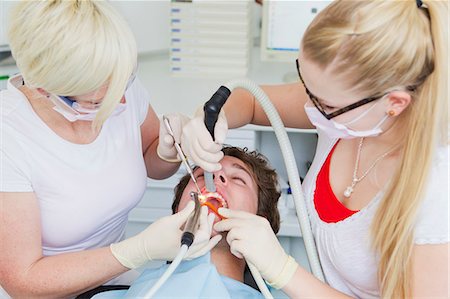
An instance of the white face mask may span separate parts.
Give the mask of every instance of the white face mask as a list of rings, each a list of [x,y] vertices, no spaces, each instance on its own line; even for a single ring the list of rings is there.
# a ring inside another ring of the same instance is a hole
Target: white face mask
[[[331,138],[345,139],[349,139],[361,137],[365,137],[376,136],[383,132],[380,127],[385,121],[388,117],[387,114],[372,129],[363,131],[356,131],[348,128],[346,125],[349,125],[359,120],[369,113],[375,106],[379,101],[377,101],[374,105],[365,111],[360,115],[356,118],[347,123],[341,124],[336,122],[332,120],[329,120],[323,116],[321,112],[317,108],[313,106],[304,106],[307,115],[313,125],[322,130]]]
[[[58,112],[71,122],[74,122],[78,120],[90,121],[94,120],[99,110],[99,106],[91,109],[82,107],[77,102],[61,96],[50,96],[50,98],[55,105],[53,109]],[[119,103],[113,111],[110,116],[118,115],[123,112],[126,108],[126,103]]]

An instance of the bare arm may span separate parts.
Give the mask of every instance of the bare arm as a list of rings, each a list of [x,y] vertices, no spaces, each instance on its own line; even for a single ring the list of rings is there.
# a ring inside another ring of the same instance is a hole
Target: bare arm
[[[276,108],[286,127],[307,129],[314,128],[310,122],[304,110],[304,106],[308,99],[304,89],[299,82],[281,85],[263,86],[262,87]],[[234,128],[242,126],[250,123],[260,125],[269,125],[269,122],[263,110],[255,98],[248,92],[242,89],[236,89],[231,95],[224,107],[229,127]]]
[[[445,244],[414,245],[413,249],[412,258],[413,269],[412,273],[413,291],[412,293],[414,298],[450,298],[449,281],[449,268],[450,270],[449,255],[450,249],[449,242]]]
[[[0,238],[1,242],[0,259],[0,283],[12,297],[29,298],[37,298],[44,297],[61,298],[75,295],[98,286],[127,271],[114,257],[108,247],[71,253],[67,253],[49,257],[43,256],[41,238],[41,222],[38,202],[33,192],[26,193],[0,193]]]
[[[148,112],[145,120],[141,126],[142,143],[145,162],[147,171],[147,175],[151,178],[156,179],[163,179],[171,176],[178,170],[180,163],[173,163],[164,161],[158,157],[156,150],[159,142],[159,129],[160,123],[158,117],[150,105],[148,111]]]
[[[449,260],[449,244],[425,245],[415,245],[413,249],[412,260],[413,267],[412,276],[413,287],[412,292],[413,298],[449,298],[450,293],[449,286],[449,271],[450,267]],[[303,268],[299,267],[291,280],[282,290],[291,298],[350,298],[342,293],[321,282]]]
[[[282,290],[291,298],[353,298],[340,292],[326,284],[322,282],[310,273],[300,266],[299,266],[293,277],[290,281]]]

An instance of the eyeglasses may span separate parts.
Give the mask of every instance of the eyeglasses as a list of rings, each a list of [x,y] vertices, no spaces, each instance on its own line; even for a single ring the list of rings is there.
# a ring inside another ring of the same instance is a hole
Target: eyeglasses
[[[72,107],[77,101],[74,100],[69,97],[63,96],[56,96],[56,99],[60,100],[56,102],[55,105],[62,106],[58,104],[64,103],[67,105],[61,105],[64,107],[60,107],[63,109],[67,111],[68,109],[66,108],[69,108],[70,113],[74,114]],[[88,106],[87,109],[92,110],[98,110],[102,104],[96,100],[91,100],[93,101],[84,101],[86,106]],[[131,86],[134,82],[136,78],[137,72],[137,65],[136,65],[133,70],[132,74],[131,74],[126,86],[125,91],[126,92]],[[76,111],[75,114],[79,114]]]
[[[356,102],[331,113],[326,113],[324,108],[317,97],[312,94],[306,86],[301,75],[300,70],[298,59],[296,59],[296,66],[299,77],[304,87],[307,94],[314,105],[321,113],[325,118],[330,119],[361,106],[373,101],[380,99],[386,95],[390,93],[388,92],[380,96],[376,96],[365,98]]]

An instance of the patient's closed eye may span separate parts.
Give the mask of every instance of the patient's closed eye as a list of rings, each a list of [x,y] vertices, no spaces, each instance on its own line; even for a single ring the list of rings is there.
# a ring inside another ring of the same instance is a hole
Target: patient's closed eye
[[[232,177],[232,179],[240,182],[244,184],[245,186],[246,184],[246,183],[244,179],[240,177]]]

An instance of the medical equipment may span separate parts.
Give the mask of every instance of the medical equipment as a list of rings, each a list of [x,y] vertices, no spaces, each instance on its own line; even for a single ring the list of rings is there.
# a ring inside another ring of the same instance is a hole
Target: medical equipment
[[[260,52],[262,61],[272,61],[291,62],[295,60],[298,56],[300,41],[306,29],[320,11],[333,1],[317,1],[313,0],[291,1],[264,0],[264,5],[262,6],[261,33],[261,50]]]
[[[192,215],[187,221],[184,228],[181,240],[181,245],[184,245],[191,246],[193,242],[195,233],[197,230],[199,222],[201,206],[199,198],[199,194],[196,192],[191,192],[190,195],[195,204],[194,210]]]
[[[309,262],[312,272],[319,280],[324,281],[324,276],[321,268],[320,263],[312,234],[305,202],[301,186],[300,179],[295,159],[290,141],[282,121],[277,111],[264,91],[256,84],[250,80],[233,80],[218,89],[230,92],[236,88],[244,88],[250,92],[260,104],[267,116],[272,126],[280,146],[281,152],[284,160],[293,197],[297,215]],[[256,269],[251,273],[255,276]]]
[[[193,171],[187,160],[187,159],[181,148],[180,144],[176,142],[175,138],[174,133],[170,124],[169,119],[165,116],[163,116],[163,121],[166,128],[168,132],[172,137],[174,140],[174,145],[177,152],[186,170],[189,174],[191,178],[195,185],[198,194],[201,194],[201,191],[199,187],[196,179],[193,173]]]
[[[222,107],[225,103],[231,93],[227,88],[222,86],[214,93],[210,100],[205,103],[204,108],[204,119],[205,125],[211,135],[211,136],[214,141],[214,129],[220,112]],[[207,191],[211,192],[215,192],[216,190],[213,180],[213,176],[212,173],[204,171],[204,175],[205,183]]]
[[[194,211],[192,212],[185,225],[181,239],[181,246],[179,252],[171,264],[157,282],[153,286],[144,296],[144,298],[152,298],[161,286],[166,282],[176,269],[186,254],[189,248],[192,244],[194,240],[194,237],[199,225],[199,220],[201,211],[201,207],[197,192],[191,192],[190,195],[195,204]]]

